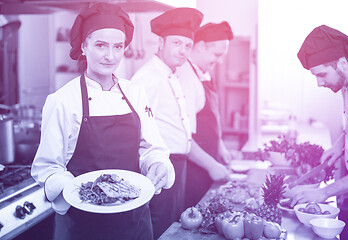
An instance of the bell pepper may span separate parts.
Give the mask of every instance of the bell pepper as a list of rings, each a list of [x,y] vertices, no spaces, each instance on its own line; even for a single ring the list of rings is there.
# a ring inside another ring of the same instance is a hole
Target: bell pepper
[[[220,213],[216,216],[214,220],[215,226],[219,234],[223,236],[224,235],[222,229],[222,222],[223,220],[232,216],[234,215],[229,211],[224,211],[226,212]]]
[[[222,230],[226,239],[234,240],[238,240],[243,238],[242,237],[244,236],[244,226],[243,217],[239,215],[235,215],[235,216],[225,219],[222,222]]]
[[[181,226],[185,229],[191,229],[198,228],[201,224],[203,220],[203,217],[201,213],[198,209],[194,207],[189,207],[191,208],[188,208],[182,213],[180,218],[181,224]]]
[[[274,238],[276,239],[280,236],[281,232],[281,226],[277,223],[276,223],[269,221],[264,221],[264,224],[263,235],[268,238],[274,239]]]
[[[252,240],[256,240],[263,236],[263,232],[264,224],[262,218],[252,213],[253,214],[247,214],[244,218],[244,227],[245,237],[250,239]]]

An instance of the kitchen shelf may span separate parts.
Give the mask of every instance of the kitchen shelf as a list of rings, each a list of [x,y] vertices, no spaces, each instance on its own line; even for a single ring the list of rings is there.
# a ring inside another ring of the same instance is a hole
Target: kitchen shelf
[[[253,111],[255,111],[255,97],[254,93],[256,84],[254,83],[255,79],[254,68],[252,58],[252,44],[253,38],[237,36],[230,42],[230,46],[225,60],[222,64],[218,65],[216,75],[218,84],[220,107],[220,112],[223,136],[235,136],[239,141],[239,146],[242,147],[245,142],[252,134],[253,118],[254,116]]]

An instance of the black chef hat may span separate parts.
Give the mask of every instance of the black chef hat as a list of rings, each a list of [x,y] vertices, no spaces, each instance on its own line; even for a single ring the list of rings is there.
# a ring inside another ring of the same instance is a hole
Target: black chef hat
[[[329,27],[325,25],[320,25],[322,26],[317,27],[307,36],[300,49],[297,55],[300,61],[304,68],[309,69],[313,67],[333,61],[343,57],[347,56],[348,50],[348,36],[337,30]]]
[[[170,35],[175,35],[184,36],[189,38],[194,39],[194,32],[198,29],[203,18],[203,14],[199,11],[195,9],[191,8],[176,8],[168,11],[162,14],[151,20],[151,31],[159,36],[164,37]]]
[[[233,34],[230,25],[225,21],[222,22],[218,24],[214,23],[209,23],[204,25],[197,30],[195,34],[195,42],[202,41],[207,42],[223,40],[229,40],[233,39]]]
[[[70,35],[70,43],[71,47],[70,53],[70,57],[75,60],[79,59],[82,53],[81,49],[81,45],[88,35],[93,32],[100,29],[107,28],[114,28],[120,30],[125,33],[126,38],[125,43],[126,48],[130,43],[133,36],[134,27],[127,13],[118,5],[103,2],[99,2],[94,4],[89,7],[82,9],[79,14],[76,18],[71,30]]]

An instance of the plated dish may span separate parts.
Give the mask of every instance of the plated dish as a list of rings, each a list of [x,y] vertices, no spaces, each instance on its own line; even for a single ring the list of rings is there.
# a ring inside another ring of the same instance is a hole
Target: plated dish
[[[116,213],[128,211],[139,207],[145,204],[154,196],[155,188],[150,179],[138,173],[125,170],[107,169],[109,170],[99,170],[83,174],[74,178],[72,182],[63,189],[63,196],[70,205],[84,211],[96,213]],[[104,186],[110,182],[98,180],[107,177],[113,179],[115,175],[121,178],[122,182],[126,184],[130,189],[130,196],[115,199],[108,196],[114,197],[115,192],[110,190],[111,185]],[[86,189],[86,184],[91,185],[92,183],[97,184],[107,192],[106,201],[100,202],[81,197],[80,189]]]

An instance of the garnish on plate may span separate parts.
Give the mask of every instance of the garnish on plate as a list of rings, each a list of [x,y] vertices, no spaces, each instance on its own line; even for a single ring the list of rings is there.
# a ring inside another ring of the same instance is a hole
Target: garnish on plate
[[[103,174],[94,181],[95,182],[90,181],[86,183],[82,183],[79,189],[79,196],[82,201],[98,205],[115,205],[122,204],[132,199],[138,198],[140,194],[140,189],[126,181],[122,178],[115,174]]]

